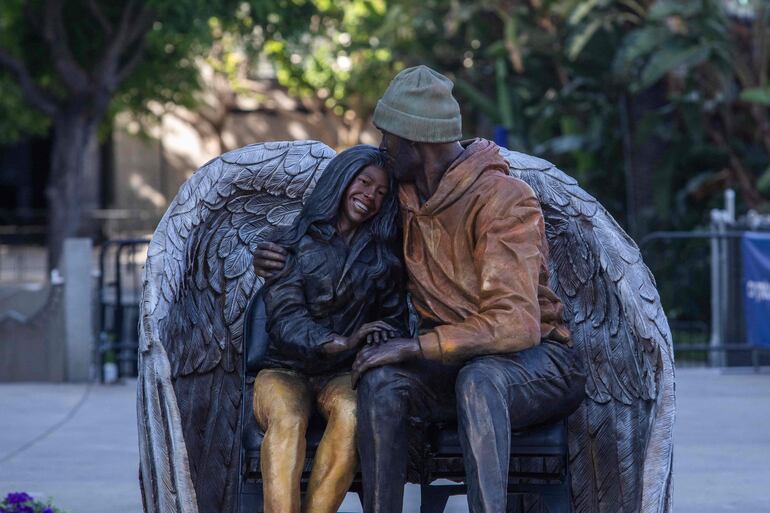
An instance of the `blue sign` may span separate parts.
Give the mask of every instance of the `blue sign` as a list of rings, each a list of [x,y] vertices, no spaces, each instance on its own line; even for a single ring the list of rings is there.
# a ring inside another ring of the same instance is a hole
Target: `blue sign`
[[[747,336],[748,343],[753,345],[770,347],[770,234],[765,233],[747,232],[742,239],[744,304]]]
[[[506,127],[502,126],[496,126],[494,129],[493,141],[499,146],[504,148],[508,148],[508,135],[509,131]]]

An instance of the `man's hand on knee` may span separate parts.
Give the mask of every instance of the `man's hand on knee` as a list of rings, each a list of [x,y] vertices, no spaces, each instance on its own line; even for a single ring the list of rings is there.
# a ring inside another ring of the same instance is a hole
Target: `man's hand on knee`
[[[257,275],[264,278],[270,278],[279,272],[284,268],[288,254],[285,248],[272,242],[263,241],[257,244],[257,248],[254,254],[253,264]]]
[[[417,338],[394,338],[381,345],[372,346],[368,346],[364,348],[359,352],[353,365],[353,373],[352,375],[354,387],[357,383],[359,378],[369,369],[385,365],[400,363],[420,357],[420,347]]]

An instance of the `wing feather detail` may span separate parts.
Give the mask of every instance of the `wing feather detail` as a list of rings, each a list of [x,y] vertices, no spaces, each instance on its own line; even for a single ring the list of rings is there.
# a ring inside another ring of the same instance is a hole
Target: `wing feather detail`
[[[510,174],[526,182],[539,198],[543,211],[550,252],[551,286],[564,303],[565,317],[570,326],[576,348],[583,356],[587,374],[586,393],[588,398],[569,419],[573,506],[576,513],[589,512],[667,513],[671,511],[672,432],[675,409],[673,355],[671,335],[652,275],[642,260],[638,247],[603,207],[571,178],[547,161],[501,148],[500,152],[510,166]]]
[[[316,141],[260,143],[229,152],[202,165],[182,186],[157,227],[149,246],[140,311],[140,368],[138,398],[142,495],[147,513],[185,513],[232,512],[237,481],[237,448],[242,397],[240,369],[244,316],[249,300],[262,284],[253,269],[252,260],[257,243],[293,220],[335,151]]]

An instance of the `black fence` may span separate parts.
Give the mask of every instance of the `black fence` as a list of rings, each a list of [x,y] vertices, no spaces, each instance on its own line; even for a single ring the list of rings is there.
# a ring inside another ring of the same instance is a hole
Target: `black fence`
[[[672,331],[677,366],[770,365],[770,349],[748,345],[745,340],[744,317],[742,307],[741,280],[742,273],[739,243],[742,231],[693,231],[689,232],[654,232],[643,238],[639,245],[647,264],[653,272]],[[137,376],[138,324],[143,271],[149,239],[109,240],[101,246],[99,254],[98,303],[98,337],[97,358],[100,370],[105,362],[116,362],[120,377]],[[714,295],[714,283],[719,289]]]
[[[741,230],[715,230],[711,231],[654,232],[641,239],[639,245],[646,263],[655,276],[662,303],[671,328],[677,366],[753,366],[770,365],[770,349],[747,344],[743,304],[741,238],[745,232]]]
[[[139,302],[141,297],[143,272],[149,239],[108,240],[101,246],[99,254],[99,275],[97,287],[98,314],[98,339],[96,359],[102,380],[104,380],[103,370],[105,363],[117,363],[119,377],[131,377],[137,375],[137,369]]]

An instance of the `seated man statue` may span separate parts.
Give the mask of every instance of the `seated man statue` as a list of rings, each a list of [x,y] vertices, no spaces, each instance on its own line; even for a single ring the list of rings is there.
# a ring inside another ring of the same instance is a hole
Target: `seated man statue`
[[[465,467],[470,512],[498,513],[506,511],[510,432],[567,416],[578,407],[584,396],[585,377],[579,357],[571,347],[569,331],[562,317],[562,304],[548,285],[547,245],[540,205],[529,185],[508,175],[508,167],[494,143],[481,139],[461,143],[461,115],[449,79],[424,65],[403,70],[394,78],[377,105],[373,122],[383,135],[380,147],[389,155],[397,179],[403,228],[403,249],[408,278],[407,287],[420,318],[419,332],[412,338],[398,338],[360,350],[353,367],[354,379],[358,379],[358,436],[364,491],[363,505],[365,513],[390,513],[401,511],[410,439],[420,438],[415,431],[434,421],[457,420]],[[264,244],[255,263],[262,275],[282,263],[281,248]]]

